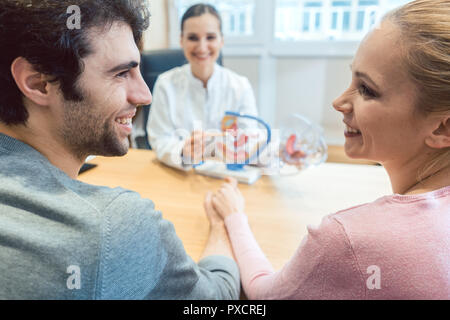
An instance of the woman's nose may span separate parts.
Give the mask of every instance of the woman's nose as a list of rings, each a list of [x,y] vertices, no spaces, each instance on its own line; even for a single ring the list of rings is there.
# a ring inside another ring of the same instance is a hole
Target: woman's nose
[[[202,52],[207,50],[208,44],[206,39],[200,39],[198,47],[198,48],[199,51],[203,51]]]
[[[333,106],[336,110],[345,114],[346,113],[351,113],[353,109],[353,106],[347,95],[346,96],[347,91],[340,96],[334,100],[332,104]]]

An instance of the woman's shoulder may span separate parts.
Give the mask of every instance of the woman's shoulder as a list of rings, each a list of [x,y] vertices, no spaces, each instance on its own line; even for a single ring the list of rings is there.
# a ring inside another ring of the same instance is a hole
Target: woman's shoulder
[[[335,221],[342,226],[350,229],[369,228],[381,230],[385,228],[389,220],[389,227],[396,225],[400,227],[424,221],[430,222],[443,216],[438,213],[446,212],[450,202],[450,186],[444,188],[423,194],[411,195],[401,195],[395,194],[382,197],[372,202],[358,205],[345,209],[329,215],[329,218]]]

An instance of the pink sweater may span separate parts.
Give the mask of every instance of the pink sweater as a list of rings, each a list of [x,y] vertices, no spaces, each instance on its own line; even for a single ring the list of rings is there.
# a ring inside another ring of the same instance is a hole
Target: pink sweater
[[[275,272],[256,242],[251,232],[245,215],[240,213],[228,216],[225,221],[239,266],[244,290],[249,299],[450,299],[450,186],[429,193],[409,196],[395,195],[385,196],[372,203],[357,206],[326,216],[318,227],[308,227],[308,233],[293,256],[281,270]]]

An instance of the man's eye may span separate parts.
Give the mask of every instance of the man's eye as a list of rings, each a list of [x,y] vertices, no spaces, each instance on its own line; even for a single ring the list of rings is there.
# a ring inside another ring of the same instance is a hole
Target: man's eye
[[[131,71],[127,70],[125,71],[124,71],[116,75],[116,77],[121,78],[127,78],[129,74],[129,72]]]
[[[188,40],[193,41],[197,41],[198,39],[198,38],[194,36],[190,36],[189,38],[188,36]]]
[[[215,40],[216,38],[216,36],[208,36],[207,39],[211,41],[211,40]]]

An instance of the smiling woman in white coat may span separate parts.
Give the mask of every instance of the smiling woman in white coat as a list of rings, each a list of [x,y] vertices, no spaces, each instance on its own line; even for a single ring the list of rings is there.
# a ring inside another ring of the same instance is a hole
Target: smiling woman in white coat
[[[247,78],[217,64],[220,52],[224,44],[221,17],[215,8],[206,4],[198,4],[189,8],[183,16],[181,24],[181,34],[180,43],[189,64],[175,68],[160,75],[155,84],[153,95],[153,101],[147,128],[149,135],[149,143],[155,151],[159,160],[170,166],[184,170],[190,170],[192,164],[199,163],[202,159],[207,130],[217,130],[221,128],[221,121],[226,111],[233,111],[256,116],[257,110],[253,90]]]

